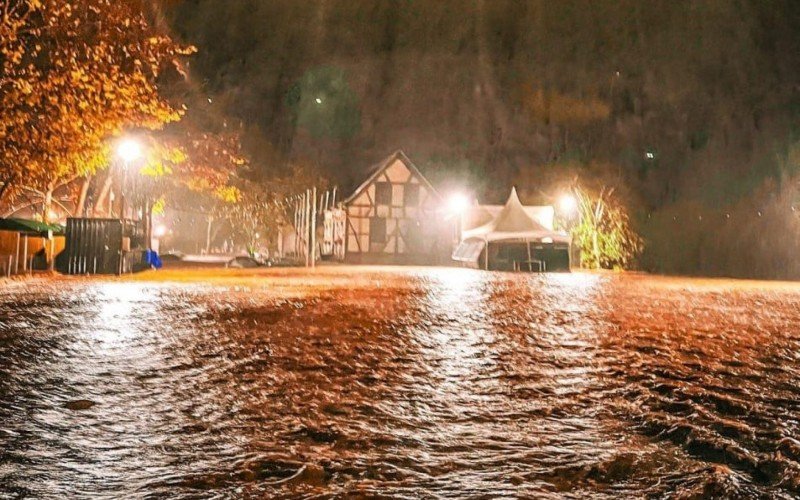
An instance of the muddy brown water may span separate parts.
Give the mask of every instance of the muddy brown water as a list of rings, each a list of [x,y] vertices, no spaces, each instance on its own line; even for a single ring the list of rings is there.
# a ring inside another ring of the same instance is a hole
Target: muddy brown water
[[[462,270],[461,269],[321,270],[311,277],[298,273],[250,285],[120,281],[66,278],[0,286],[0,497],[375,497],[696,498],[794,498],[800,490],[800,286],[762,286],[723,281],[703,282],[635,276],[568,274],[535,276]]]

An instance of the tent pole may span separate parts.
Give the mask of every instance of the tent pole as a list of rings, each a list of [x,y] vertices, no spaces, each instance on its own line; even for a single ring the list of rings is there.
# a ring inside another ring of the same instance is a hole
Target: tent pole
[[[489,244],[487,239],[485,237],[485,246],[484,253],[485,251],[485,256],[484,260],[485,270],[488,270],[489,252]]]
[[[531,270],[532,260],[530,244],[530,240],[526,237],[527,251],[527,257],[528,261],[529,273]]]

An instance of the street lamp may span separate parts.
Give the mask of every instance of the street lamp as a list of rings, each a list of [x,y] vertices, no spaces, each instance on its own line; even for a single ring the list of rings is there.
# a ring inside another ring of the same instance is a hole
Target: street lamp
[[[581,213],[578,206],[578,200],[575,194],[571,193],[563,193],[558,199],[558,208],[564,218],[566,225],[565,229],[572,233],[576,226],[581,224]],[[580,261],[580,252],[577,253],[577,260],[575,247],[570,242],[569,257],[570,263],[574,261]]]
[[[576,199],[574,195],[567,193],[561,196],[558,201],[559,208],[564,214],[568,215],[572,215],[576,212],[578,204]]]
[[[118,143],[117,148],[117,155],[127,164],[128,164],[142,157],[142,148],[139,142],[132,138],[125,138]]]
[[[469,202],[468,198],[464,195],[460,193],[454,193],[448,198],[447,203],[447,211],[452,215],[459,215],[463,213],[469,206]]]

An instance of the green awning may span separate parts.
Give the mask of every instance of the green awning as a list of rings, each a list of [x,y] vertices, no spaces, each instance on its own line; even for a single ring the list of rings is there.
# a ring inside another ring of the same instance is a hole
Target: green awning
[[[0,231],[9,231],[18,232],[26,234],[46,237],[51,231],[53,235],[64,235],[65,227],[57,224],[48,224],[33,220],[13,218],[0,218]]]

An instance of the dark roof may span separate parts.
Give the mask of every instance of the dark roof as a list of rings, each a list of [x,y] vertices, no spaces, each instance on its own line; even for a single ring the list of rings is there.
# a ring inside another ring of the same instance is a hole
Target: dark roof
[[[422,174],[414,164],[405,154],[402,150],[399,149],[378,163],[368,169],[369,177],[357,187],[351,195],[344,200],[345,205],[349,203],[359,195],[365,189],[385,170],[397,159],[404,163],[409,170],[435,195],[439,196],[438,192]]]
[[[64,235],[64,227],[57,224],[48,224],[41,222],[32,220],[13,218],[0,218],[0,230],[18,232],[30,235],[45,236],[51,231],[53,235]]]

